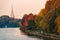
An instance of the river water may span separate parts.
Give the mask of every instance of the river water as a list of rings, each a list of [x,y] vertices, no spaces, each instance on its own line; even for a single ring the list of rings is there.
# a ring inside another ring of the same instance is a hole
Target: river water
[[[41,40],[43,39],[33,38],[35,37],[30,37],[26,35],[23,34],[19,29],[20,28],[0,28],[0,40]]]

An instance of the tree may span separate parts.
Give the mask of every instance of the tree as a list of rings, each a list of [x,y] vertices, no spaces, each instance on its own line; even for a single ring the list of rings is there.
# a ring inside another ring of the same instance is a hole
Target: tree
[[[46,21],[45,22],[45,18],[46,12],[45,14],[45,9],[42,9],[39,13],[36,20],[37,29],[40,29],[38,30],[43,29],[41,30],[46,31],[47,25],[48,25]]]
[[[36,24],[35,26],[35,21],[33,20],[28,20],[28,25],[27,30],[35,30]]]
[[[56,15],[57,16],[55,20],[56,26],[56,28],[57,32],[56,30],[57,34],[59,34],[60,36],[60,4],[57,10]]]
[[[10,18],[9,16],[5,15],[4,15],[0,17],[0,27],[5,27],[5,25],[8,25]]]
[[[26,13],[23,17],[21,23],[23,25],[19,28],[21,28],[23,32],[27,30],[34,30],[36,26],[35,23],[35,21],[36,15],[33,15],[31,12],[28,16]]]

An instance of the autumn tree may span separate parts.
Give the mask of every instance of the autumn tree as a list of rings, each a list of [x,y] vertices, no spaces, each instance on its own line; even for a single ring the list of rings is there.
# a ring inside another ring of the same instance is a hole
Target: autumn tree
[[[36,26],[35,23],[35,21],[36,15],[33,15],[31,12],[28,16],[28,20],[27,23],[28,21],[28,25],[27,29],[30,30],[34,30]]]
[[[38,15],[37,17],[36,24],[38,29],[40,30],[41,29],[45,32],[47,28],[48,24],[47,26],[48,23],[46,23],[45,18],[46,12],[45,14],[45,9],[42,9]]]
[[[34,16],[31,12],[28,16],[27,14],[24,15],[20,24],[23,26],[21,28],[23,31],[28,30],[34,30],[36,26],[35,23],[35,17],[36,19],[35,14]]]

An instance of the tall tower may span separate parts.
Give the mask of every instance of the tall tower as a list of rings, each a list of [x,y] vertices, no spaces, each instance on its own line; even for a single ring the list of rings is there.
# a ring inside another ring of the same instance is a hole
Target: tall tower
[[[13,5],[11,5],[11,18],[14,19],[15,18],[13,10]]]

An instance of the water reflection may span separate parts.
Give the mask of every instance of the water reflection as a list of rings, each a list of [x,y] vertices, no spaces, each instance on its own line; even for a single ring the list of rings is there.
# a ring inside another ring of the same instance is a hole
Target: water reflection
[[[43,40],[41,39],[29,37],[28,36],[23,34],[19,29],[20,28],[0,28],[0,40]]]

